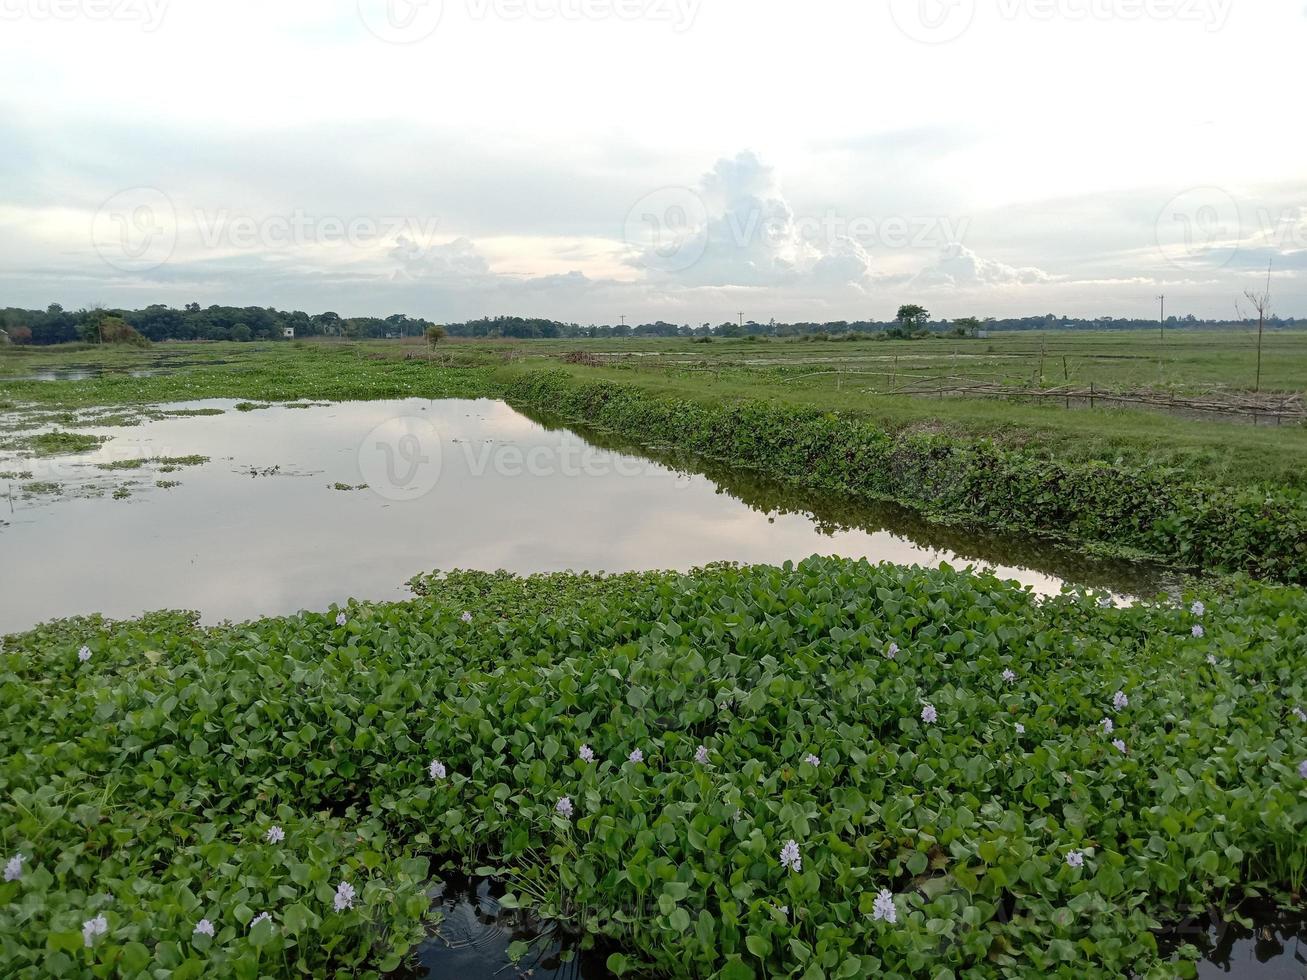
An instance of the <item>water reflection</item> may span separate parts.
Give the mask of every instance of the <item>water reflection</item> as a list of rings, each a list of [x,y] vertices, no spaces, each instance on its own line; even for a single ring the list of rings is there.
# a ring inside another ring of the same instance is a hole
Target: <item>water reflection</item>
[[[1196,947],[1201,955],[1196,974],[1198,978],[1232,977],[1236,980],[1303,980],[1307,975],[1307,910],[1283,910],[1267,900],[1244,903],[1238,916],[1247,921],[1247,925],[1234,921],[1214,911],[1163,931],[1158,938],[1159,949],[1165,955],[1174,955],[1185,943]]]
[[[518,571],[683,569],[720,560],[775,563],[821,554],[923,564],[983,562],[1043,593],[1056,593],[1065,578],[1136,592],[1151,591],[1158,581],[1133,566],[1078,560],[1048,545],[936,527],[899,508],[851,506],[710,465],[706,474],[686,472],[608,444],[607,440],[541,424],[494,400],[409,400],[238,410],[234,401],[215,400],[168,407],[223,408],[224,415],[148,420],[129,428],[78,427],[110,438],[100,449],[82,455],[37,459],[0,454],[0,470],[25,474],[0,481],[6,527],[0,527],[0,570],[7,585],[0,599],[0,631],[22,629],[47,618],[99,611],[118,618],[162,607],[200,609],[208,622],[320,608],[350,598],[404,598],[403,581],[437,567]],[[99,469],[105,464],[198,454],[210,462],[167,473],[154,461],[129,469]]]

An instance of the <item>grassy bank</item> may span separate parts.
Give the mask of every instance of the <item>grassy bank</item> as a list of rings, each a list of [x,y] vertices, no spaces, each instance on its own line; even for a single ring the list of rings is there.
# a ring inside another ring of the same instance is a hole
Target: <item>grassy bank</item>
[[[1307,582],[1307,495],[1299,491],[1236,489],[1188,480],[1160,470],[1094,462],[1076,463],[1045,459],[989,442],[966,441],[940,434],[892,433],[861,417],[760,401],[717,405],[650,394],[642,386],[582,382],[570,374],[533,371],[522,374],[504,389],[508,400],[651,442],[663,443],[821,490],[898,501],[945,520],[962,521],[1115,549],[1132,549],[1166,561],[1213,571],[1240,571],[1287,582]]]
[[[7,639],[0,663],[0,832],[5,860],[21,853],[20,874],[0,884],[0,971],[6,976],[362,976],[398,962],[419,933],[427,865],[494,869],[521,903],[622,945],[611,966],[704,977],[922,975],[1172,976],[1188,967],[1159,958],[1151,932],[1162,918],[1248,888],[1303,885],[1307,784],[1298,766],[1306,756],[1307,601],[1300,589],[1243,584],[1205,609],[1163,605],[1104,610],[1088,595],[1042,603],[990,578],[816,559],[795,568],[708,569],[698,573],[525,579],[468,572],[418,581],[419,599],[205,630],[167,614],[126,624],[71,620]],[[800,861],[784,868],[779,855],[792,839]]]

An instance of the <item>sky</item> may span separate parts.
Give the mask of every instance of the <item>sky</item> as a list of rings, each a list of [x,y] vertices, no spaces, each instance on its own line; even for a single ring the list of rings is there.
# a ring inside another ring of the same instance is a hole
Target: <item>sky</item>
[[[1307,318],[1307,127],[1302,126],[1302,52],[1307,49],[1306,0],[269,0],[0,0],[0,307],[214,303],[360,315],[404,313],[446,323],[501,313],[591,323],[669,321],[890,319],[901,303],[920,302],[936,316],[1156,316],[1163,294],[1168,312],[1224,319],[1251,308],[1243,293],[1265,290],[1269,263],[1273,312]]]

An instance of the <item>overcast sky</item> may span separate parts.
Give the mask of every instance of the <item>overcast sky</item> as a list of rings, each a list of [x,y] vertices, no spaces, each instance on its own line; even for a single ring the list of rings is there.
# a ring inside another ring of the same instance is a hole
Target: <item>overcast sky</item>
[[[0,0],[0,307],[215,303],[382,315],[399,312],[445,321],[505,313],[591,322],[766,320],[889,319],[901,302],[920,301],[938,317],[1058,314],[1154,315],[1165,292],[1169,311],[1221,318],[1274,267],[1273,306],[1281,315],[1307,316],[1307,131],[1304,125],[1305,0],[315,0]]]

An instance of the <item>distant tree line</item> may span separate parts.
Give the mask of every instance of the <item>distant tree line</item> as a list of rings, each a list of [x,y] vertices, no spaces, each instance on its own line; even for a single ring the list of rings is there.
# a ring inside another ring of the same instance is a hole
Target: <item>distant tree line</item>
[[[193,302],[179,309],[157,304],[138,310],[93,308],[70,311],[55,303],[43,311],[8,308],[0,310],[0,331],[12,343],[49,344],[76,342],[98,343],[142,338],[149,341],[186,340],[242,341],[282,339],[288,326],[296,338],[326,336],[359,339],[424,338],[434,322],[401,314],[384,317],[343,317],[332,311],[314,314],[257,307],[202,306]],[[1016,318],[933,320],[923,307],[910,303],[900,308],[897,319],[781,323],[776,320],[688,324],[657,321],[651,323],[587,325],[542,318],[499,316],[443,325],[444,335],[462,338],[567,339],[797,337],[875,335],[889,337],[976,336],[983,332],[1046,330],[1157,330],[1157,319],[1112,318],[1082,318],[1053,315]],[[1167,327],[1215,328],[1246,325],[1243,321],[1209,320],[1174,315],[1167,318]],[[1298,327],[1301,321],[1273,316],[1266,320],[1267,327]]]
[[[270,308],[213,306],[205,307],[193,302],[180,309],[157,304],[138,310],[93,308],[70,311],[55,303],[43,311],[6,308],[0,311],[0,327],[13,343],[50,344],[74,342],[105,343],[128,339],[120,323],[148,341],[186,340],[242,341],[283,339],[287,327],[294,328],[295,337],[327,336],[353,338],[422,337],[432,322],[397,314],[385,318],[371,317],[344,318],[331,311],[313,315],[300,311],[286,312]],[[107,322],[111,330],[107,336],[103,328]]]

